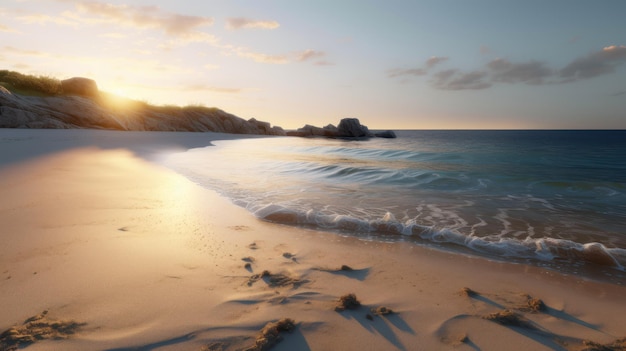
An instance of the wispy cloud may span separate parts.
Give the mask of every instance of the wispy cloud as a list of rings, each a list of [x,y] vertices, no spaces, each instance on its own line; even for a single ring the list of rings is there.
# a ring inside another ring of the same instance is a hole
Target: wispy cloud
[[[256,62],[262,63],[277,64],[286,64],[290,62],[288,55],[284,54],[278,54],[274,55],[268,54],[249,51],[247,48],[240,47],[236,48],[231,49],[237,56],[245,58],[251,59]]]
[[[560,71],[560,77],[569,80],[574,80],[587,79],[602,75],[613,73],[615,71],[616,67],[626,62],[626,46],[621,45],[619,46],[614,45],[606,47],[599,51],[590,53],[586,56],[578,58],[574,60]]]
[[[7,26],[0,24],[0,32],[15,32],[15,30]]]
[[[475,71],[467,73],[460,72],[457,70],[445,70],[435,74],[432,83],[434,87],[444,90],[479,90],[491,87],[492,83],[486,80],[488,73],[483,71]]]
[[[334,65],[333,63],[324,59],[326,56],[326,52],[309,49],[303,51],[292,54],[293,60],[297,62],[311,62],[317,66],[327,66]]]
[[[226,22],[226,27],[230,29],[242,29],[246,28],[265,29],[276,29],[281,25],[276,21],[270,21],[258,20],[241,17],[236,17],[234,18],[228,18]]]
[[[45,14],[31,13],[33,14],[26,14],[17,16],[16,19],[21,22],[26,24],[33,25],[31,24],[44,25],[50,23],[63,26],[72,26],[74,27],[78,25],[78,22],[70,18],[59,16],[52,16]]]
[[[30,50],[17,48],[12,46],[4,46],[3,49],[4,52],[14,54],[28,56],[39,56],[41,57],[50,56],[50,54],[45,52],[34,50]]]
[[[555,84],[564,84],[608,74],[614,73],[618,67],[626,62],[626,45],[612,45],[573,60],[563,68],[559,69],[550,68],[546,63],[536,60],[532,60],[525,62],[514,62],[507,59],[499,58],[490,61],[483,67],[467,72],[463,72],[457,69],[447,69],[433,73],[430,82],[434,88],[446,90],[486,89],[497,83],[538,85]],[[427,60],[425,64],[420,67],[388,70],[388,77],[393,78],[405,76],[426,76],[431,75],[431,68],[446,61],[448,57],[438,57],[434,56]]]
[[[301,62],[310,60],[323,57],[327,54],[323,52],[309,49],[295,54],[296,58],[296,62],[297,61]]]
[[[154,28],[161,29],[167,34],[173,36],[178,36],[187,35],[193,32],[200,27],[213,25],[214,19],[209,17],[186,15],[165,11],[157,6],[143,6],[117,5],[94,1],[83,1],[76,4],[76,8],[80,13],[95,16],[91,20],[102,21],[141,28]],[[86,21],[90,21],[81,15]]]
[[[205,27],[213,26],[215,21],[213,17],[182,14],[168,11],[156,6],[143,6],[123,4],[114,4],[101,1],[75,0],[53,0],[61,3],[68,4],[72,7],[56,14],[45,14],[23,9],[11,10],[11,16],[26,24],[38,24],[43,25],[52,24],[78,27],[86,25],[101,25],[106,31],[98,36],[102,38],[119,39],[124,38],[124,27],[130,27],[145,30],[150,30],[163,33],[167,38],[154,45],[154,49],[172,51],[192,43],[198,43],[207,44],[216,49],[223,55],[233,55],[260,63],[271,64],[283,64],[299,62],[304,62],[319,66],[332,65],[331,61],[325,60],[326,53],[312,49],[274,54],[264,53],[245,47],[224,43],[219,37],[206,31]],[[276,21],[255,20],[243,17],[227,18],[227,25],[233,29],[250,28],[274,29],[280,26]],[[0,32],[12,29],[0,25]],[[5,11],[2,15],[8,15]]]
[[[448,57],[432,56],[428,59],[427,59],[422,67],[412,68],[396,68],[388,70],[387,73],[388,77],[392,77],[413,76],[423,76],[429,74],[430,69],[448,60]]]
[[[423,76],[428,74],[427,70],[423,68],[415,68],[403,69],[395,68],[397,69],[392,69],[387,72],[388,77],[392,77],[392,78],[404,76]]]
[[[432,56],[428,59],[427,59],[425,64],[427,69],[433,68],[433,67],[442,63],[448,60],[448,57],[434,56]]]
[[[543,62],[533,61],[521,63],[513,63],[506,59],[502,59],[498,58],[488,63],[487,66],[491,71],[491,80],[494,82],[500,82],[512,84],[517,83],[524,83],[536,85],[543,84],[545,80],[553,75],[553,70],[547,67]]]

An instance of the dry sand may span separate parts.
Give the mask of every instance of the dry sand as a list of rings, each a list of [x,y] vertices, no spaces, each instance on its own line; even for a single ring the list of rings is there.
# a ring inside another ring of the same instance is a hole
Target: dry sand
[[[595,346],[585,340],[607,345],[626,335],[626,287],[590,281],[537,268],[451,254],[404,243],[379,243],[262,222],[214,193],[151,161],[161,148],[198,146],[210,139],[233,137],[214,134],[143,134],[84,131],[0,131],[0,334],[0,350],[9,350],[19,343],[31,350],[261,350],[281,337],[271,350],[581,350]],[[335,310],[341,296],[353,293],[361,304]],[[296,322],[291,332],[277,326],[284,317]],[[538,308],[534,299],[541,299],[546,306]]]

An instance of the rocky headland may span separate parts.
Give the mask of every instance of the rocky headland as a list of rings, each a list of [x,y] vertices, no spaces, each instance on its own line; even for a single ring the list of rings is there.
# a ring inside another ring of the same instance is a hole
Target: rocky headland
[[[60,81],[59,94],[25,94],[13,93],[0,84],[0,128],[8,128],[67,129],[74,128],[140,131],[178,131],[201,132],[218,132],[238,134],[285,135],[285,131],[280,127],[253,118],[246,120],[218,109],[201,106],[155,106],[142,102],[118,97],[98,90],[96,82],[87,78],[73,78]]]
[[[330,124],[324,127],[306,125],[298,130],[286,131],[282,128],[253,118],[247,120],[218,109],[201,106],[158,106],[113,95],[99,90],[96,82],[91,79],[78,77],[62,80],[44,77],[35,77],[5,70],[0,72],[0,128],[67,129],[79,128],[136,131],[167,131],[212,132],[265,135],[362,139],[374,137],[396,138],[394,131],[372,132],[355,118],[343,118],[337,126]]]

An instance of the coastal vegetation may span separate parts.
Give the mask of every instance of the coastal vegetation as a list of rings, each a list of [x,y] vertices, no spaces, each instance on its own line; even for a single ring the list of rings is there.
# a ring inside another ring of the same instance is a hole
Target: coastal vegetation
[[[0,86],[2,86],[13,93],[22,95],[33,96],[51,96],[60,95],[63,93],[60,80],[52,77],[40,75],[39,76],[23,74],[18,72],[6,70],[0,70]]]

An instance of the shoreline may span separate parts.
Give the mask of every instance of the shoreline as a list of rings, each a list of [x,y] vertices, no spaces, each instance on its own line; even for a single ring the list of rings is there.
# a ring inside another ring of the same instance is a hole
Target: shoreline
[[[159,138],[138,140],[131,134],[112,135],[94,146],[93,132],[87,138],[46,140],[34,145],[31,138],[2,148],[0,157],[2,244],[0,251],[0,332],[48,310],[43,319],[75,321],[82,325],[64,340],[46,340],[32,344],[27,350],[128,350],[134,348],[166,350],[199,350],[220,344],[224,351],[252,346],[258,333],[268,323],[287,317],[295,320],[295,330],[272,350],[379,349],[510,349],[583,350],[583,339],[605,344],[625,336],[626,288],[529,266],[443,252],[403,242],[390,243],[366,241],[355,238],[264,222],[212,192],[159,165],[147,161],[160,149],[180,147],[228,136],[181,134],[178,142]],[[529,323],[514,326],[499,324],[483,317],[508,308]],[[333,310],[340,296],[353,292],[362,305],[359,309],[339,312]],[[548,309],[538,313],[522,311],[527,295],[543,300]],[[397,313],[377,316],[369,309],[383,306]],[[463,297],[462,288],[474,290],[477,294]],[[25,130],[19,137],[33,137]],[[33,149],[19,151],[25,144]]]

